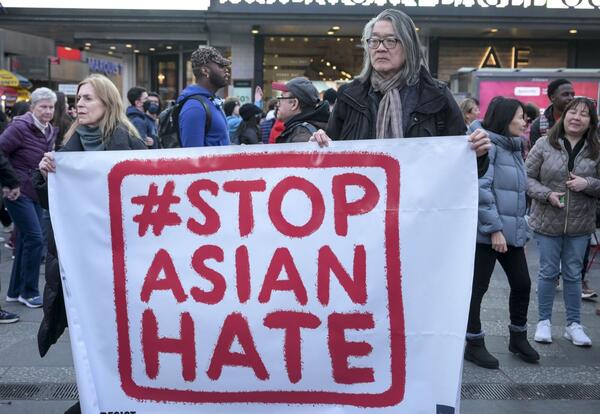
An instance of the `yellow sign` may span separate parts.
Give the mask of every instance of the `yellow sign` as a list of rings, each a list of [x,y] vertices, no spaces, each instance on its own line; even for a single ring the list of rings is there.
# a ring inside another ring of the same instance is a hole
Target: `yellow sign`
[[[17,102],[22,101],[29,101],[31,98],[31,94],[27,89],[19,88],[17,91]]]
[[[20,83],[17,77],[12,73],[6,70],[0,69],[0,86],[15,87],[19,87]]]

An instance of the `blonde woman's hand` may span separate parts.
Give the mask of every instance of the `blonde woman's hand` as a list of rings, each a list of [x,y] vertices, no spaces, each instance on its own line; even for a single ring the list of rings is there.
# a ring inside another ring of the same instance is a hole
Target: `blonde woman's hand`
[[[52,152],[48,152],[44,154],[44,155],[38,166],[39,169],[44,178],[47,178],[48,173],[53,173],[56,171],[56,167],[54,159],[54,155]]]
[[[14,188],[2,187],[3,197],[11,201],[14,201],[18,199],[20,195],[20,188],[18,187]]]
[[[569,190],[576,192],[580,192],[584,190],[587,186],[588,185],[588,181],[584,178],[579,176],[577,176],[572,173],[570,173],[570,180],[566,181],[566,185]]]
[[[491,234],[492,249],[500,253],[505,253],[507,250],[507,243],[502,231],[498,231]]]
[[[492,145],[488,134],[485,130],[478,128],[474,132],[470,134],[468,138],[471,143],[471,147],[476,153],[477,157],[483,156],[483,155],[487,154]]]
[[[331,141],[331,140],[326,133],[326,132],[321,129],[319,129],[319,130],[312,134],[312,135],[309,140],[309,142],[317,142],[320,147],[327,147]]]

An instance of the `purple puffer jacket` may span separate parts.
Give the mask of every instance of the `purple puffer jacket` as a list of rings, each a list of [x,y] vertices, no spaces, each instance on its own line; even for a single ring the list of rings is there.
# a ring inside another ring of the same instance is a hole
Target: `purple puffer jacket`
[[[15,117],[6,130],[0,136],[0,149],[8,158],[19,179],[21,192],[33,200],[37,202],[38,198],[33,186],[31,178],[45,152],[52,151],[58,130],[52,126],[46,129],[46,136],[41,132],[39,128],[35,125],[32,113],[29,112],[21,116]]]

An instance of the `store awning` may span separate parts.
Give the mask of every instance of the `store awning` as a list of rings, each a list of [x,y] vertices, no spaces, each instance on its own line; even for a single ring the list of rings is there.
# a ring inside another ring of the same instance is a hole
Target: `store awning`
[[[29,79],[15,72],[13,72],[13,74],[19,81],[19,87],[23,89],[29,89],[33,86]]]
[[[17,73],[11,72],[7,70],[0,69],[0,86],[28,89],[32,88],[32,83],[25,77]]]
[[[11,72],[7,70],[1,69],[0,70],[0,86],[5,87],[11,87],[16,88],[20,87],[20,82],[18,78]]]

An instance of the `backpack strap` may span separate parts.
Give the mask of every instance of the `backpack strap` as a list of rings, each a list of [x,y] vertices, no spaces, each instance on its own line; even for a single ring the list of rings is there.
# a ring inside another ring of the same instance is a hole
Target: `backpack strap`
[[[311,135],[317,132],[317,128],[313,125],[307,122],[304,122],[299,125],[305,128],[309,131]]]
[[[212,113],[207,103],[207,98],[200,94],[193,94],[195,95],[190,95],[183,99],[180,104],[180,108],[179,113],[184,105],[190,99],[197,101],[202,105],[205,112],[205,129],[204,133],[205,137],[210,129],[212,122]]]
[[[540,137],[545,136],[547,133],[548,128],[549,130],[549,122],[545,115],[546,114],[541,114],[540,117],[539,129],[540,133]]]

